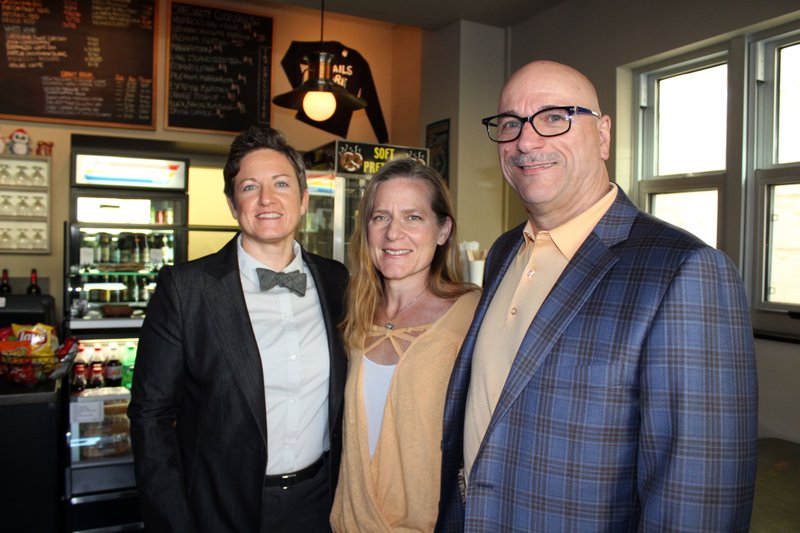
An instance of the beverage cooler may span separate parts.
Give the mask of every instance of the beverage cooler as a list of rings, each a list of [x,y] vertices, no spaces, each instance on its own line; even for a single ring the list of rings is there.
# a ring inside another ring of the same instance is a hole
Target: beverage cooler
[[[298,239],[307,251],[347,263],[349,237],[354,229],[360,200],[371,177],[384,164],[392,159],[413,158],[426,165],[429,160],[429,150],[424,148],[361,143],[337,140],[305,153],[304,160],[307,170],[309,194],[309,206],[300,229]]]
[[[65,505],[65,520],[68,531],[123,531],[143,529],[137,497],[127,413],[139,331],[160,267],[187,259],[187,198],[188,160],[140,155],[96,153],[73,147],[72,162],[70,221],[65,224],[64,332],[79,339],[79,349],[66,390]]]

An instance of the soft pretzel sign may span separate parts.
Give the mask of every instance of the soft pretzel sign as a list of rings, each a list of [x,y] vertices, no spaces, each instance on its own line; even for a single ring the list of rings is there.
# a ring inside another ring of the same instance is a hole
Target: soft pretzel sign
[[[375,173],[387,162],[394,159],[411,158],[428,165],[428,149],[385,145],[345,142],[339,141],[337,148],[337,159],[336,164],[339,173],[371,175]]]

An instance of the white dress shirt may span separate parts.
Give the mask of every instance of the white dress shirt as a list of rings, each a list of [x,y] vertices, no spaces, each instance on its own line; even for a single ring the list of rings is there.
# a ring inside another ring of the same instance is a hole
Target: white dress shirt
[[[307,274],[306,294],[301,297],[283,287],[275,287],[262,293],[255,268],[268,268],[250,255],[241,246],[241,235],[238,240],[238,255],[240,275],[248,312],[260,353],[264,378],[267,416],[268,461],[266,474],[271,475],[290,473],[304,468],[315,462],[330,447],[328,432],[328,408],[330,361],[327,335],[318,293],[314,281],[302,259],[300,244],[294,241],[294,259],[282,272],[300,271]]]

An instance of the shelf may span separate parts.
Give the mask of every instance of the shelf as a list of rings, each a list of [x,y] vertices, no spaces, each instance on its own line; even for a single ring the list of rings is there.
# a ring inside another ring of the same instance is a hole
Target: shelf
[[[130,400],[130,392],[127,388],[119,386],[114,387],[102,387],[84,390],[79,393],[72,396],[71,400],[79,402],[96,401],[125,400]]]
[[[36,216],[14,215],[0,215],[0,221],[15,221],[22,222],[26,221],[35,222],[48,222],[48,216]]]
[[[16,254],[41,254],[50,252],[50,203],[51,163],[50,158],[46,156],[3,154],[0,157],[0,172],[5,173],[0,178],[0,201],[2,205],[0,217],[0,252]],[[30,242],[36,235],[39,246],[8,246],[9,242],[14,243],[24,233]],[[7,214],[16,211],[19,204],[28,204],[22,212],[29,212],[36,205],[35,215]],[[16,175],[24,169],[28,183],[10,183],[16,180]],[[37,174],[35,181],[33,174]]]
[[[89,330],[97,330],[118,329],[122,328],[127,329],[140,329],[145,318],[139,317],[133,318],[113,318],[91,319],[71,319],[67,322],[67,326],[70,331]],[[99,302],[91,302],[94,303],[101,303]]]

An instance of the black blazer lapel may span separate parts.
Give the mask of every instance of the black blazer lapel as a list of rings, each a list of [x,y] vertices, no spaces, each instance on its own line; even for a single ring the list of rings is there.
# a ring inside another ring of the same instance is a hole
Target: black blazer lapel
[[[220,343],[225,357],[266,443],[267,435],[263,372],[259,352],[242,289],[238,263],[237,244],[238,234],[214,255],[208,265],[206,273],[209,278],[205,291],[207,296],[204,300],[208,312],[214,319],[219,337],[226,340]]]

